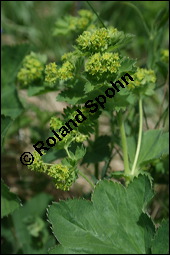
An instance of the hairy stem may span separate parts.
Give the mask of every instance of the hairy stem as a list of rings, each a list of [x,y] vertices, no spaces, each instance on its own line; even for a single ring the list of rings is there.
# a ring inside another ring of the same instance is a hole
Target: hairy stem
[[[79,170],[79,175],[83,177],[91,186],[94,190],[95,186],[89,178],[83,173]]]
[[[127,176],[130,172],[129,168],[128,153],[127,143],[125,131],[123,118],[122,116],[122,112],[119,112],[118,116],[120,131],[121,138],[122,148],[123,153],[124,167],[125,174],[127,174]]]
[[[142,134],[143,118],[142,100],[140,96],[139,101],[139,130],[138,139],[136,152],[132,168],[131,175],[133,175],[134,177],[135,174],[137,162],[138,159],[141,146]]]

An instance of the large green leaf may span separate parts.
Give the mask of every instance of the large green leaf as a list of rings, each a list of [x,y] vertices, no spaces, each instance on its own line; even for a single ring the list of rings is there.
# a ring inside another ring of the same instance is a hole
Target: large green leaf
[[[158,229],[157,233],[156,233],[152,243],[152,254],[169,254],[169,221],[164,221],[160,227]]]
[[[9,189],[1,179],[1,218],[8,215],[18,208],[21,205],[19,200],[15,194],[10,192]]]
[[[151,246],[151,240],[154,234],[154,226],[150,218],[145,212],[146,206],[153,195],[150,182],[147,177],[141,176],[137,178],[126,188],[119,183],[110,181],[99,181],[92,196],[92,202],[81,199],[80,200],[76,199],[54,203],[49,209],[49,218],[54,233],[60,244],[50,250],[50,254],[133,254],[148,254]]]
[[[169,134],[168,132],[164,132],[161,130],[149,130],[143,133],[143,134],[141,147],[137,164],[137,166],[141,166],[147,162],[157,159],[163,156],[168,155],[169,151],[169,143],[168,145],[169,138]],[[135,155],[136,145],[136,143],[134,137],[129,137],[128,140],[128,147],[129,157],[132,164]]]
[[[46,208],[48,204],[52,198],[49,194],[41,193],[29,200],[23,207],[16,211],[12,214],[13,223],[17,239],[18,239],[20,244],[20,248],[22,249],[24,254],[46,254],[49,247],[55,243],[53,238],[51,235],[51,239],[50,241],[50,236],[47,228],[47,224],[44,220],[43,217],[45,216]]]

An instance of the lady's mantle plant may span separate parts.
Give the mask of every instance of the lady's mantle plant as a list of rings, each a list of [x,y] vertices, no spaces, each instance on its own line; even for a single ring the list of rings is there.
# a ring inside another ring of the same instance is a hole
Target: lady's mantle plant
[[[60,62],[53,62],[45,65],[34,52],[24,58],[22,67],[18,74],[18,80],[21,86],[28,86],[38,80],[43,81],[44,87],[61,91],[58,97],[59,101],[67,102],[70,106],[65,109],[62,118],[52,117],[50,123],[50,128],[56,130],[75,115],[75,109],[80,109],[85,113],[87,120],[72,131],[56,144],[56,150],[64,149],[67,156],[58,164],[45,163],[38,153],[34,153],[35,161],[28,167],[32,170],[44,173],[52,177],[57,189],[68,190],[81,174],[91,185],[94,190],[92,196],[92,202],[81,199],[76,199],[55,203],[49,208],[48,213],[53,230],[60,244],[50,250],[50,254],[155,254],[168,254],[167,235],[167,223],[163,222],[157,231],[153,222],[147,213],[147,205],[153,196],[150,173],[146,170],[149,163],[168,154],[167,142],[168,134],[160,130],[150,130],[143,132],[143,102],[145,98],[154,94],[156,79],[154,70],[138,67],[135,60],[125,56],[122,50],[134,36],[119,31],[113,27],[98,27],[90,24],[95,20],[92,13],[83,10],[79,12],[79,17],[68,17],[56,23],[55,34],[69,34],[71,30],[83,32],[76,40],[73,51],[63,55]],[[118,93],[113,98],[106,102],[105,109],[100,108],[98,112],[94,114],[90,113],[88,109],[83,106],[88,99],[93,99],[98,95],[102,93],[110,86],[110,81],[115,82],[126,73],[129,73],[135,80]],[[109,171],[109,164],[113,156],[113,151],[118,146],[122,148],[124,168],[121,172]],[[99,116],[104,113],[109,117],[112,136],[106,144],[104,136],[99,136]],[[103,157],[90,161],[87,156],[99,139],[106,145],[103,149],[108,148],[107,153]],[[94,162],[96,182],[91,180],[79,170],[79,163],[82,158],[84,163]],[[128,119],[127,113],[132,116],[131,123],[135,117],[134,108],[138,104],[138,135],[136,143],[133,126],[129,126],[129,134],[128,139],[125,125]],[[110,179],[113,177],[117,178],[123,177],[125,181],[125,187],[119,183],[111,181],[98,179]],[[98,162],[105,161],[105,167],[100,172]],[[90,138],[91,133],[95,136],[94,144]],[[85,140],[88,146],[82,145]],[[114,136],[119,138],[114,140]],[[72,150],[75,145],[76,149]]]

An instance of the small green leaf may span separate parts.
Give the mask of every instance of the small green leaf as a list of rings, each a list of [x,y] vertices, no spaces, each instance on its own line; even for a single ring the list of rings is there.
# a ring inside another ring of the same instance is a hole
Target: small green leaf
[[[80,146],[77,147],[75,153],[75,157],[77,161],[83,158],[86,152],[86,150],[82,144],[81,148]]]
[[[128,58],[129,57],[123,57],[121,61],[121,65],[119,69],[119,74],[130,73],[134,73],[136,70],[136,65],[135,67],[136,63],[136,60]],[[120,76],[122,76],[121,74]]]
[[[84,88],[84,92],[87,93],[93,90],[94,88],[94,84],[93,86],[91,82],[90,84],[89,80],[87,83],[86,81]]]
[[[1,179],[1,218],[4,218],[2,217],[7,216],[15,210],[21,206],[20,201],[15,194],[10,192],[9,189]]]

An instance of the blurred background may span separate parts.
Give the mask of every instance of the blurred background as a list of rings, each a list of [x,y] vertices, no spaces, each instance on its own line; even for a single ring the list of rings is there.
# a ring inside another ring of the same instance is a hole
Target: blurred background
[[[28,96],[25,90],[17,90],[18,96],[25,108],[16,119],[6,133],[3,144],[2,157],[2,178],[9,187],[12,192],[16,193],[27,206],[25,210],[29,213],[33,213],[31,208],[37,204],[42,205],[36,220],[27,219],[25,224],[35,229],[42,228],[42,219],[45,219],[45,210],[50,201],[55,201],[72,197],[78,197],[83,196],[88,198],[90,189],[87,183],[80,178],[73,186],[69,192],[64,192],[56,189],[48,177],[30,171],[20,163],[19,159],[23,151],[32,151],[32,145],[43,138],[48,137],[49,131],[49,121],[51,117],[63,111],[63,108],[68,104],[55,101],[58,92],[50,92],[36,96]],[[124,52],[127,55],[137,60],[138,66],[153,68],[156,72],[158,78],[156,95],[152,98],[152,102],[146,100],[145,111],[148,123],[145,123],[145,128],[161,128],[168,130],[168,46],[169,41],[168,26],[167,22],[168,18],[168,1],[90,1],[94,8],[99,14],[102,20],[108,25],[114,26],[119,30],[135,35],[133,42],[129,44]],[[77,36],[76,34],[69,34],[54,36],[55,24],[58,20],[66,15],[71,15],[76,16],[79,9],[91,9],[86,1],[2,1],[1,24],[1,38],[2,46],[8,45],[13,46],[28,43],[32,48],[36,52],[47,55],[48,61],[60,61],[61,56],[65,53],[73,49],[72,45]],[[47,240],[52,240],[48,247],[55,243],[51,235],[48,226],[43,226],[46,230],[43,239],[37,234],[29,232],[33,239],[38,237],[37,247],[33,247],[35,242],[23,250],[17,238],[17,231],[25,231],[23,225],[18,227],[19,216],[15,215],[8,219],[4,218],[2,224],[2,244],[3,254],[26,254],[33,251],[43,255],[41,248],[42,242],[47,244]],[[156,197],[150,205],[150,213],[152,218],[159,223],[163,217],[168,217],[168,171],[168,160],[166,157],[165,160],[160,162],[155,162],[151,166],[151,170],[155,179],[155,189],[157,193]],[[100,120],[100,134],[106,134],[109,132],[107,119],[104,115]],[[123,166],[119,156],[116,156],[110,164],[116,170],[121,170]],[[160,63],[159,59],[162,53],[163,62]],[[5,61],[2,57],[2,66]],[[81,167],[86,169],[86,164]],[[102,156],[98,153],[97,157]]]

